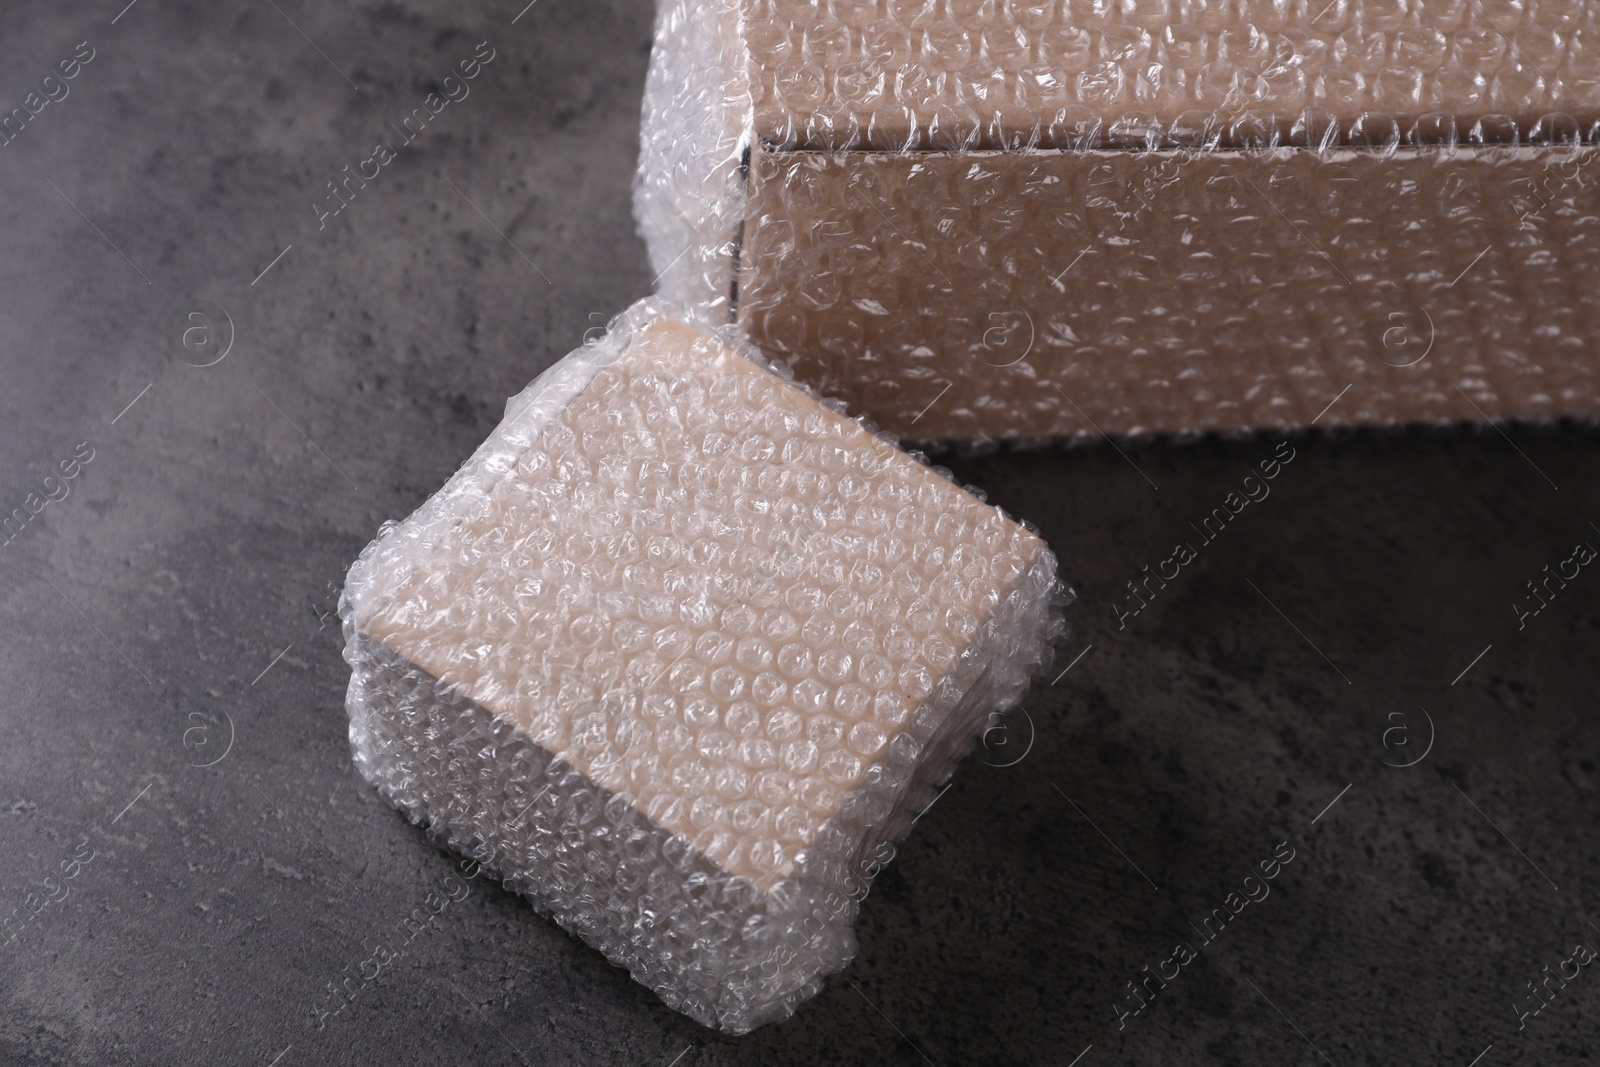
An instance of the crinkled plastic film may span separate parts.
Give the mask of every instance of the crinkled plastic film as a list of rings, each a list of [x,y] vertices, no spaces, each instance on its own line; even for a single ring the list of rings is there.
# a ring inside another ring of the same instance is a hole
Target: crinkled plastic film
[[[637,212],[665,293],[728,322],[807,381],[899,435],[916,440],[1025,439],[1504,419],[1600,416],[1594,352],[1600,331],[1600,6],[1575,0],[1236,0],[1231,3],[1085,0],[663,0],[645,105]]]
[[[406,520],[388,525],[352,567],[341,606],[352,676],[347,701],[355,766],[380,792],[446,844],[467,854],[677,1008],[703,1023],[737,1033],[787,1015],[854,954],[852,927],[865,885],[995,712],[1014,705],[1060,635],[1063,589],[1051,554],[1036,535],[767,365],[731,334],[689,327],[649,302],[619,318],[606,337],[571,354],[508,403],[505,420],[441,490]]]

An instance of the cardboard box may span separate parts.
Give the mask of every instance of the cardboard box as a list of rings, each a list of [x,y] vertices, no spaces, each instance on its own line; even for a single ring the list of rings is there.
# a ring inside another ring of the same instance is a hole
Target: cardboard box
[[[991,718],[1018,701],[1061,629],[1055,559],[1037,535],[730,344],[644,303],[544,375],[508,405],[506,419],[455,476],[410,518],[387,526],[352,568],[341,605],[352,677],[347,700],[355,765],[385,796],[697,1021],[738,1033],[788,1014],[855,954],[854,917],[865,888]]]
[[[1113,5],[1085,0],[721,0],[663,6],[647,96],[638,197],[640,220],[666,292],[740,325],[769,355],[790,360],[800,377],[911,440],[1064,437],[1600,416],[1594,351],[1600,326],[1600,13],[1585,3],[1376,2]]]

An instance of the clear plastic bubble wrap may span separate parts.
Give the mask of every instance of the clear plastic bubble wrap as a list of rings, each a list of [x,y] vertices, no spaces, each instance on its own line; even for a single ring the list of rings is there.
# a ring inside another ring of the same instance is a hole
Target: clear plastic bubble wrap
[[[665,294],[729,322],[804,380],[911,440],[1063,437],[1600,416],[1600,165],[1600,4],[1579,0],[662,0],[646,93],[636,210]]]
[[[352,567],[340,605],[352,673],[347,702],[355,766],[382,794],[449,846],[465,852],[679,1010],[707,1025],[738,1033],[787,1015],[854,955],[853,923],[864,886],[994,713],[1016,704],[1061,631],[1062,588],[1052,554],[1035,534],[737,347],[736,339],[684,325],[648,301],[617,320],[606,337],[569,355],[508,403],[504,421],[446,485],[405,521],[388,524]]]

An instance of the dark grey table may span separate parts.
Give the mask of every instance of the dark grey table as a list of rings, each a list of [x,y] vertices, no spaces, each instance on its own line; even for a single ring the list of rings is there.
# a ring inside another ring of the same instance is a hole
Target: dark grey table
[[[1081,595],[1058,666],[920,822],[862,908],[859,959],[789,1021],[734,1040],[698,1028],[507,893],[480,880],[405,942],[403,954],[369,982],[371,945],[429,900],[453,863],[360,782],[348,762],[336,596],[344,568],[380,525],[420,503],[489,431],[508,396],[652,283],[628,208],[651,12],[643,0],[357,3],[21,0],[0,21],[0,111],[10,112],[64,59],[77,73],[0,151],[0,512],[25,511],[0,550],[0,922],[0,1062],[7,1064],[986,1064],[1571,1064],[1600,1058],[1600,972],[1575,947],[1600,945],[1596,567],[1582,568],[1537,615],[1517,619],[1529,583],[1600,540],[1595,433],[1579,427],[1301,437],[1279,479],[1136,616],[1125,583],[1157,565],[1280,439],[947,457],[959,475],[1042,528]],[[483,42],[494,58],[337,216],[323,197]],[[338,1015],[328,989],[361,972]]]

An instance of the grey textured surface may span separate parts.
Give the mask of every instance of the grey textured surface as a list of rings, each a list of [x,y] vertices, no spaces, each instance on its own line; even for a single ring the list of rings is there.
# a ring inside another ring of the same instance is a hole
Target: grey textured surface
[[[0,155],[0,506],[10,513],[86,440],[95,456],[0,552],[0,923],[16,909],[23,931],[0,949],[0,1063],[32,1063],[1029,1064],[1105,1063],[1568,1064],[1600,1059],[1600,971],[1587,966],[1519,1033],[1528,987],[1585,942],[1598,948],[1600,725],[1595,716],[1600,577],[1586,567],[1520,630],[1510,604],[1582,539],[1600,547],[1596,436],[1576,428],[1301,439],[1267,499],[1252,504],[1122,631],[1111,606],[1278,443],[1274,438],[1169,449],[1048,451],[951,459],[961,475],[1043,529],[1081,595],[1058,683],[1038,686],[1011,731],[963,767],[863,905],[860,957],[788,1023],[725,1040],[682,1018],[510,895],[480,880],[434,915],[452,860],[374,796],[349,768],[339,643],[330,614],[343,569],[384,519],[408,513],[484,438],[506,396],[651,285],[627,209],[650,10],[638,0],[497,5],[265,3],[92,5],[10,3],[0,37],[0,108],[9,110],[84,39],[96,56]],[[485,39],[496,59],[320,232],[314,199]],[[1284,840],[1296,857],[1209,945],[1191,929]],[[221,363],[181,346],[189,311],[222,308],[236,336]],[[1128,986],[1183,939],[1201,951],[1138,1016]],[[330,1018],[329,984],[349,977],[349,1006]],[[378,943],[398,954],[371,976]]]

